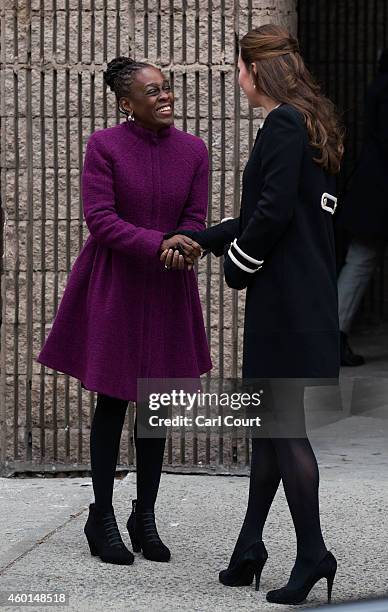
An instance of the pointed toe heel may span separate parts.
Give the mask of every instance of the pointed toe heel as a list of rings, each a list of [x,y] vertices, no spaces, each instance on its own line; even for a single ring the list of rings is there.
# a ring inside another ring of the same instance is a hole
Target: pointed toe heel
[[[291,588],[287,586],[268,592],[266,598],[269,603],[277,603],[285,605],[297,605],[303,603],[307,598],[310,592],[317,582],[323,578],[327,579],[327,589],[328,603],[331,603],[331,597],[333,584],[337,568],[337,561],[332,553],[329,550],[325,556],[311,572],[303,584],[298,588]]]
[[[260,585],[261,575],[264,564],[263,564],[259,570],[256,570],[255,575],[255,590],[258,591],[259,591]]]
[[[262,541],[257,541],[237,555],[233,554],[227,569],[223,570],[219,573],[219,580],[223,585],[232,587],[239,586],[244,586],[251,585],[253,580],[255,580],[255,590],[258,591],[260,586],[260,581],[263,568],[268,558],[268,554]]]
[[[331,575],[327,577],[327,590],[328,604],[332,603],[331,602],[332,595],[332,591],[335,575],[336,571],[334,571]]]

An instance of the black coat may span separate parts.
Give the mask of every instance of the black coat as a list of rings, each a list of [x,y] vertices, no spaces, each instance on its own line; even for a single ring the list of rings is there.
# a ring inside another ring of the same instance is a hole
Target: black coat
[[[375,237],[388,239],[388,72],[379,73],[377,77],[368,88],[366,103],[363,147],[357,167],[350,181],[349,188],[338,210],[337,225],[353,235],[360,236]]]
[[[339,337],[336,266],[332,214],[321,206],[322,194],[327,193],[335,195],[335,178],[327,174],[313,159],[317,152],[309,145],[307,131],[303,118],[293,106],[283,104],[268,115],[257,137],[244,172],[240,216],[236,219],[224,222],[205,231],[191,234],[202,246],[210,248],[215,255],[221,255],[225,245],[236,237],[238,242],[230,247],[224,262],[225,280],[230,287],[240,289],[247,287],[244,330],[243,378],[310,378],[337,377],[339,373]],[[323,204],[329,207],[335,203],[330,201]],[[253,270],[253,272],[244,271],[240,266]]]

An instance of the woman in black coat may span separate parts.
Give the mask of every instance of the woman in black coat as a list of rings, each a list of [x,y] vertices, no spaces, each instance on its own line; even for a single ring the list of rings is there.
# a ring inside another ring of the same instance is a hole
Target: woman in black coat
[[[244,172],[240,216],[200,232],[187,233],[198,243],[218,256],[225,252],[224,269],[227,286],[240,290],[247,289],[244,329],[243,379],[270,379],[275,396],[283,397],[272,383],[277,378],[295,380],[337,378],[339,374],[339,335],[335,253],[332,217],[336,204],[334,175],[338,172],[343,149],[342,138],[331,102],[322,95],[305,67],[298,50],[298,43],[287,31],[275,25],[266,25],[249,32],[242,40],[239,61],[239,83],[252,107],[264,107],[268,114],[256,140]],[[267,556],[262,539],[263,527],[279,484],[282,480],[297,535],[297,558],[287,586],[267,594],[268,601],[282,603],[298,603],[303,601],[314,584],[321,578],[326,577],[330,595],[337,564],[333,555],[327,550],[321,533],[318,496],[319,474],[315,456],[305,431],[297,437],[253,437],[249,498],[246,516],[228,567],[220,573],[220,581],[229,587],[250,584],[256,574],[256,588]],[[303,417],[303,388],[295,384],[288,387],[282,405],[275,406],[275,413],[290,412]]]

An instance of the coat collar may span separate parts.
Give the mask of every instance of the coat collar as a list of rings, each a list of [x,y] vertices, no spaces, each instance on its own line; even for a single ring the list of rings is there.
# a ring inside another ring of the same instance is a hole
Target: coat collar
[[[135,121],[125,121],[128,130],[135,134],[138,137],[146,141],[151,142],[159,142],[170,135],[171,135],[172,131],[172,125],[163,127],[157,132],[150,129],[142,126]]]

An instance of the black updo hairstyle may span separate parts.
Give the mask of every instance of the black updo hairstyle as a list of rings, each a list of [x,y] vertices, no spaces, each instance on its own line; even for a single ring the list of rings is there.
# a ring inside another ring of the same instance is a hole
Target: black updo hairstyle
[[[129,95],[131,86],[136,72],[146,67],[150,67],[152,65],[142,62],[138,62],[129,57],[121,56],[111,60],[107,65],[107,69],[103,74],[104,81],[115,94],[120,112],[128,115],[128,112],[121,108],[119,104],[120,97],[125,97]]]

